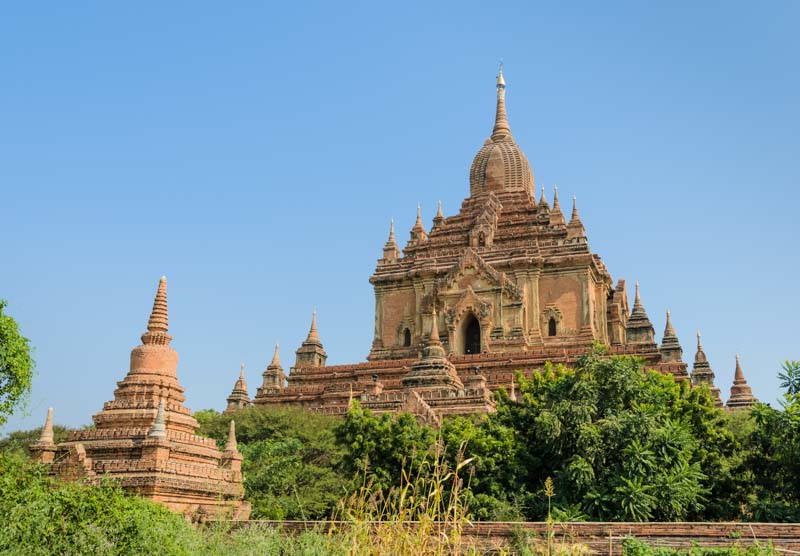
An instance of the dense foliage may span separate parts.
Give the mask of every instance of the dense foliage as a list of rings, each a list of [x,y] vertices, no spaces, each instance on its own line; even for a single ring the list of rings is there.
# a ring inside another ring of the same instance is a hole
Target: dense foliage
[[[659,373],[643,370],[639,360],[629,357],[605,357],[597,350],[581,359],[574,370],[550,366],[529,380],[519,377],[519,402],[512,402],[502,395],[498,400],[498,412],[485,418],[476,427],[465,418],[450,420],[443,430],[449,444],[460,437],[469,441],[476,463],[474,494],[483,496],[486,517],[493,518],[492,509],[514,506],[528,519],[544,519],[550,501],[556,518],[639,521],[652,520],[681,520],[693,517],[706,517],[706,503],[717,482],[726,479],[724,459],[734,450],[734,436],[725,429],[723,413],[715,408],[707,389],[693,389]],[[545,478],[553,477],[555,492],[551,500],[542,493]]]
[[[208,409],[195,414],[201,425],[200,433],[215,438],[221,448],[227,439],[229,420],[235,419],[243,466],[246,496],[253,506],[254,519],[325,519],[336,513],[338,502],[367,485],[376,492],[399,487],[403,481],[428,476],[441,455],[452,470],[466,459],[462,496],[474,519],[491,520],[671,520],[725,520],[800,521],[800,362],[786,361],[779,377],[786,392],[780,408],[759,404],[751,410],[729,412],[717,409],[707,388],[696,388],[643,368],[641,361],[627,357],[606,357],[599,349],[581,359],[573,369],[550,365],[530,379],[518,376],[518,396],[514,402],[501,390],[496,396],[497,412],[489,415],[445,419],[440,432],[421,425],[411,415],[374,415],[354,401],[345,420],[296,409],[254,407],[224,415]],[[0,453],[22,455],[40,431],[15,432],[0,441]],[[69,432],[56,425],[56,441]]]
[[[228,433],[229,421],[234,418],[239,449],[244,458],[242,467],[246,497],[252,504],[252,517],[258,519],[322,519],[328,517],[336,502],[347,493],[350,476],[342,473],[342,460],[346,452],[336,440],[335,427],[340,421],[336,418],[292,408],[283,409],[253,407],[230,414],[220,414],[208,409],[195,414],[201,424],[200,433],[216,439],[220,447],[224,446]]]
[[[153,554],[193,554],[197,545],[197,536],[182,517],[153,502],[124,494],[122,490],[110,483],[99,486],[87,486],[77,483],[60,483],[46,476],[44,467],[28,462],[20,454],[0,454],[0,513],[3,517],[3,525],[0,529],[0,553],[5,554]]]
[[[4,424],[11,412],[23,402],[31,387],[34,364],[31,354],[30,341],[20,333],[16,321],[10,316],[4,313],[6,302],[0,298],[0,427]]]

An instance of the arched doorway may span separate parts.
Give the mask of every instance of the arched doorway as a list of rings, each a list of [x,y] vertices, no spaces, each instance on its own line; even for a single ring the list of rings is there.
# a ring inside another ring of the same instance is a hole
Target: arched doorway
[[[557,325],[556,321],[554,317],[550,317],[549,321],[548,322],[548,336],[553,337],[557,335]]]
[[[481,351],[481,331],[479,322],[473,315],[469,315],[465,324],[464,331],[464,354],[479,354]]]
[[[411,335],[410,331],[407,327],[404,331],[403,336],[403,346],[406,347],[410,347],[411,345]]]

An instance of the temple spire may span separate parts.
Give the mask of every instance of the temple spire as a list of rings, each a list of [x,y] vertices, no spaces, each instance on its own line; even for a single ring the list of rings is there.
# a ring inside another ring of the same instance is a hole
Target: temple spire
[[[708,384],[711,393],[715,400],[716,407],[722,407],[720,391],[715,384],[715,375],[705,354],[703,348],[700,331],[698,329],[697,334],[697,351],[695,355],[691,377],[692,385],[697,386],[703,383]]]
[[[442,203],[440,199],[437,204],[437,209],[436,218],[443,218],[442,207]]]
[[[748,385],[741,367],[739,355],[736,353],[736,364],[734,378],[730,392],[730,396],[725,407],[732,409],[748,408],[759,401],[753,396],[751,387]]]
[[[565,225],[566,223],[565,219],[560,206],[558,195],[558,189],[557,185],[554,185],[554,196],[553,207],[550,213],[550,226]]]
[[[271,362],[269,366],[276,367],[280,367],[281,365],[279,354],[279,346],[278,342],[276,342],[275,347],[274,354]]]
[[[676,333],[671,320],[671,314],[668,308],[666,314],[666,323],[661,345],[659,348],[662,363],[670,364],[670,371],[677,377],[681,379],[686,378],[685,368],[685,364],[682,359],[682,350]]]
[[[232,418],[229,424],[229,433],[224,450],[226,452],[237,452],[237,442],[235,428],[235,422]]]
[[[167,278],[163,275],[160,279],[153,305],[152,311],[148,321],[147,330],[141,337],[143,344],[168,345],[172,337],[168,334]]]
[[[539,204],[541,206],[547,206],[549,209],[549,204],[546,198],[544,184],[542,184],[541,187],[541,194]]]
[[[38,442],[45,445],[52,445],[54,442],[54,435],[52,419],[53,413],[53,408],[49,406],[47,413],[46,420],[43,428]]]
[[[496,141],[508,138],[513,140],[507,117],[505,101],[505,93],[506,85],[503,74],[501,63],[496,83],[497,93],[497,105],[495,122],[491,138]]]
[[[633,344],[655,344],[655,336],[654,329],[645,310],[641,300],[638,280],[635,284],[635,298],[633,307],[626,326],[626,332],[627,342]]]
[[[239,379],[240,381],[244,381],[245,379],[244,374],[245,364],[246,363],[242,362],[240,368],[240,372]]]
[[[148,438],[166,438],[165,411],[165,403],[163,397],[159,402],[155,421],[148,434]]]
[[[581,237],[586,238],[585,229],[578,214],[577,203],[577,197],[573,195],[573,205],[571,218],[567,226],[568,230],[568,238]]]
[[[414,246],[427,239],[427,233],[422,222],[421,213],[421,205],[418,203],[416,221],[410,232],[410,239],[407,246]]]
[[[317,316],[316,307],[314,307],[312,315],[312,319],[310,329],[307,337],[306,342],[314,342],[319,343],[320,341],[317,328]]]
[[[430,335],[429,340],[429,345],[441,345],[441,343],[438,330],[437,315],[435,306],[434,305],[432,316],[432,326]]]
[[[400,253],[395,237],[394,222],[393,217],[390,221],[390,226],[389,237],[383,249],[383,259],[386,261],[393,261],[399,258]]]

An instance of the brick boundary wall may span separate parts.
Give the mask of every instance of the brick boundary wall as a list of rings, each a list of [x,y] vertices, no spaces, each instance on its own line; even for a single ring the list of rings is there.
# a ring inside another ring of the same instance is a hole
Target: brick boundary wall
[[[800,524],[724,522],[657,522],[653,523],[601,522],[571,522],[553,524],[554,542],[570,544],[584,544],[595,554],[619,554],[622,542],[625,538],[633,537],[646,542],[654,547],[689,548],[695,545],[711,548],[721,548],[735,546],[747,547],[756,542],[764,546],[771,542],[774,548],[785,554],[800,554]],[[463,527],[462,535],[474,539],[480,547],[487,549],[508,543],[514,535],[523,532],[531,538],[544,541],[547,537],[548,527],[545,522],[474,522]],[[347,524],[343,522],[250,520],[236,523],[235,527],[272,527],[281,528],[289,534],[312,529],[328,530],[332,523],[341,528],[346,528]]]

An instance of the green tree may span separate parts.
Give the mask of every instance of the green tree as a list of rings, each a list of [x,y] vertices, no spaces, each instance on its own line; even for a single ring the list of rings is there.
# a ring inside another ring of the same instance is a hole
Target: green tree
[[[0,427],[4,424],[11,412],[24,401],[31,388],[34,365],[29,340],[22,335],[15,320],[10,316],[4,313],[6,302],[0,299]]]
[[[375,487],[385,489],[398,485],[404,470],[421,470],[437,437],[431,428],[420,425],[414,416],[404,413],[396,415],[384,414],[377,416],[362,408],[358,401],[353,401],[346,417],[336,428],[336,438],[345,451],[342,463],[343,471],[353,477],[361,475],[372,481]]]
[[[782,365],[782,372],[780,372],[778,376],[781,381],[780,387],[786,389],[786,394],[794,396],[800,395],[800,361],[786,360]]]
[[[706,391],[675,383],[674,378],[644,369],[641,360],[630,357],[607,357],[598,349],[580,359],[574,370],[550,365],[529,380],[518,375],[519,388],[518,403],[501,394],[497,398],[497,411],[479,425],[485,431],[478,433],[461,423],[445,426],[445,431],[455,432],[449,442],[461,437],[477,445],[468,447],[468,456],[474,457],[474,467],[483,466],[484,476],[472,484],[473,493],[518,504],[528,519],[541,519],[547,514],[547,502],[542,490],[546,477],[553,477],[555,488],[553,515],[560,519],[587,517],[605,520],[676,520],[703,515],[706,499],[715,482],[704,470],[722,468],[728,450],[733,450],[730,431],[718,433],[716,426],[724,419]],[[507,457],[494,456],[485,439],[499,444]]]
[[[341,472],[341,462],[345,452],[337,442],[334,430],[341,419],[307,411],[299,408],[276,408],[255,406],[232,413],[220,414],[210,409],[194,413],[201,425],[198,433],[214,438],[221,449],[226,443],[230,419],[235,420],[238,445],[243,457],[242,466],[246,499],[253,505],[252,517],[264,519],[321,519],[329,516],[337,501],[346,494],[350,478]]]
[[[748,509],[753,519],[760,521],[800,522],[800,392],[797,388],[798,368],[797,362],[787,361],[779,375],[785,390],[780,410],[765,404],[757,404],[750,412],[754,425],[748,439],[746,465],[749,474],[752,495]]]

